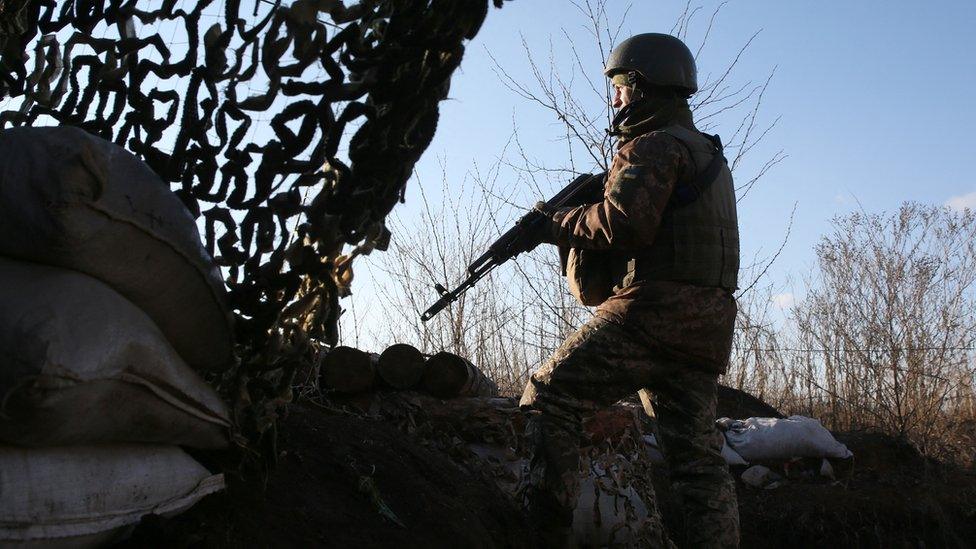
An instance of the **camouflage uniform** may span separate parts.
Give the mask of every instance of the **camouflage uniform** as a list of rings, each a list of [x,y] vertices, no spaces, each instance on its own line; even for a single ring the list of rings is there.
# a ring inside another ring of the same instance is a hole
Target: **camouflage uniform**
[[[578,496],[579,443],[583,416],[645,388],[652,392],[662,448],[670,469],[673,486],[685,515],[686,543],[694,547],[738,547],[738,515],[734,486],[721,454],[722,436],[715,427],[717,377],[727,366],[736,307],[729,290],[669,281],[638,281],[619,289],[597,309],[594,317],[568,338],[547,363],[532,376],[520,403],[533,410],[527,431],[533,449],[528,488],[530,512],[544,529],[569,529]],[[548,241],[557,245],[625,251],[639,249],[654,239],[676,182],[695,166],[689,152],[676,138],[661,132],[651,132],[624,143],[613,160],[603,202],[555,211]],[[668,546],[668,539],[662,528],[656,545]],[[626,193],[615,183],[626,177]],[[652,515],[651,520],[660,524],[660,518]]]

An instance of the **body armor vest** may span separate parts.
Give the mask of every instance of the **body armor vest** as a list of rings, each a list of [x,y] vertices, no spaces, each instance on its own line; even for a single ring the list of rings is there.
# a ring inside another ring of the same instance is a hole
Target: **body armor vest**
[[[719,287],[731,290],[737,289],[739,262],[739,238],[734,187],[730,171],[725,162],[721,161],[717,174],[711,181],[698,181],[691,194],[686,186],[705,171],[716,154],[723,153],[707,136],[675,124],[660,130],[678,139],[690,151],[695,167],[695,173],[678,182],[673,197],[664,213],[659,231],[653,243],[643,251],[614,258],[611,269],[616,291],[640,280],[667,280],[709,287]],[[684,198],[690,194],[695,197],[690,200]]]

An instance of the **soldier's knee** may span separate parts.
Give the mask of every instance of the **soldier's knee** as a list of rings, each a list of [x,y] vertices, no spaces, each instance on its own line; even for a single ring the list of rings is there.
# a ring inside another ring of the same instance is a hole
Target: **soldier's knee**
[[[577,421],[581,419],[583,412],[590,408],[588,404],[550,384],[541,382],[531,378],[524,391],[519,404],[524,411],[535,411],[566,421]]]

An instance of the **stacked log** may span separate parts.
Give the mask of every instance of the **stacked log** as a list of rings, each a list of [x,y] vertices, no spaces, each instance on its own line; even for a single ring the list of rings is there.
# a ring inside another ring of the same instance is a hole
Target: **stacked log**
[[[457,355],[447,352],[439,352],[428,359],[422,380],[422,385],[425,391],[434,396],[441,398],[450,398],[462,396],[470,397],[475,396],[491,397],[498,395],[498,389],[496,384],[485,376],[482,372],[469,361]]]
[[[409,344],[394,344],[386,349],[378,358],[378,374],[385,383],[391,387],[402,390],[412,389],[418,385],[424,373],[426,360],[422,352]]]
[[[324,356],[320,365],[320,386],[331,389],[340,393],[351,394],[365,392],[374,388],[376,380],[378,356],[355,348],[344,346],[337,346]]]
[[[380,355],[345,346],[337,346],[326,354],[320,362],[319,381],[322,388],[343,395],[353,395],[373,391],[381,383],[388,387],[399,390],[417,389],[442,399],[461,397],[493,397],[498,395],[498,386],[468,360],[450,352],[440,352],[426,359],[424,354],[416,348],[406,344],[396,344],[389,347]]]

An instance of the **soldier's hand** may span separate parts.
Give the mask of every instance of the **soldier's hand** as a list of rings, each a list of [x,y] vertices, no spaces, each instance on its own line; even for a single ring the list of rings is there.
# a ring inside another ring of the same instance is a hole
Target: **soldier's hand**
[[[541,243],[545,232],[549,228],[546,222],[550,217],[546,203],[541,201],[536,203],[532,210],[527,213],[517,222],[518,226],[523,228],[518,237],[509,249],[513,256],[520,253],[532,251]]]

